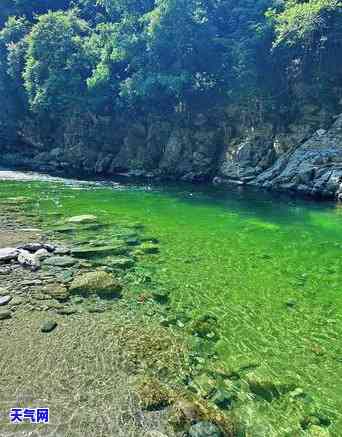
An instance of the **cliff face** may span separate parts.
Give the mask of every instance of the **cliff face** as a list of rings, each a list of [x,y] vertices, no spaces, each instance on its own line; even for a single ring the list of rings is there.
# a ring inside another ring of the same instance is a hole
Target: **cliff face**
[[[233,129],[223,121],[217,122],[208,119],[205,115],[199,114],[189,123],[158,120],[147,121],[136,121],[127,128],[111,125],[109,121],[99,119],[77,120],[78,129],[75,129],[75,119],[70,118],[69,125],[65,125],[55,137],[49,151],[42,151],[44,140],[32,135],[27,135],[31,142],[30,154],[25,157],[23,150],[16,154],[6,154],[1,158],[5,163],[24,164],[37,170],[54,171],[62,171],[71,170],[109,177],[114,174],[125,173],[132,175],[191,181],[205,181],[221,184],[253,185],[269,189],[296,192],[307,195],[330,198],[342,198],[342,115],[337,116],[327,129],[315,129],[315,124],[299,124],[281,132],[276,132],[271,124],[261,124],[259,128],[240,127],[239,131]]]

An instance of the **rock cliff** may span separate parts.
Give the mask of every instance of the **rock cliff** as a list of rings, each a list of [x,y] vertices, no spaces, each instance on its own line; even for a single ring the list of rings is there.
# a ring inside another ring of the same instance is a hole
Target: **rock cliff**
[[[92,126],[88,127],[85,139],[81,132],[76,136],[71,126],[65,128],[63,133],[49,150],[42,148],[41,141],[31,145],[16,153],[4,153],[1,158],[2,164],[17,164],[43,171],[64,172],[70,170],[76,172],[101,175],[107,177],[123,173],[134,176],[192,181],[204,181],[216,184],[233,184],[258,186],[267,189],[291,192],[318,197],[342,199],[342,115],[336,116],[334,121],[325,129],[317,129],[317,125],[292,127],[292,131],[276,132],[272,125],[263,124],[259,128],[231,129],[222,121],[208,120],[206,116],[199,114],[189,123],[177,123],[163,120],[143,121],[136,121],[126,128],[104,125],[102,138],[91,138]],[[92,130],[98,133],[98,126],[94,125]]]

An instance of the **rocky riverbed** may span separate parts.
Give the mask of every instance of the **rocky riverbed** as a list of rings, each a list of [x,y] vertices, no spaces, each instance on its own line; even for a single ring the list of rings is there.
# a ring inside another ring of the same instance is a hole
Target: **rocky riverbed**
[[[53,232],[43,232],[34,220],[34,215],[24,216],[21,206],[27,202],[24,198],[7,199],[6,212],[3,204],[0,225],[0,332],[1,389],[0,422],[1,436],[27,436],[35,430],[35,435],[54,436],[143,436],[158,437],[180,435],[193,437],[235,435],[235,425],[231,418],[221,413],[220,407],[210,407],[205,399],[205,393],[196,396],[183,382],[191,376],[188,348],[179,334],[171,329],[174,324],[184,327],[179,317],[173,317],[168,314],[167,295],[162,292],[130,294],[130,270],[141,256],[158,254],[157,239],[128,236],[121,245],[80,245],[65,237],[72,230],[99,225],[95,216],[87,215],[71,217],[63,226],[59,224]],[[26,423],[15,425],[9,424],[8,413],[14,407],[50,407],[50,425],[34,425]],[[208,332],[204,320],[200,335],[207,336]],[[105,256],[106,262],[94,261],[93,256]],[[222,394],[218,402],[229,403],[229,399]]]

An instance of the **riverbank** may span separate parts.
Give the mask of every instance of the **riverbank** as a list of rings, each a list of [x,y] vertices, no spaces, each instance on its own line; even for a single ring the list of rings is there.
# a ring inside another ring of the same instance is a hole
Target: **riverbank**
[[[22,145],[15,147],[4,148],[0,163],[8,167],[44,172],[60,176],[111,179],[123,175],[132,179],[139,178],[152,181],[179,181],[197,183],[210,183],[223,186],[229,190],[233,186],[252,186],[258,189],[286,193],[314,199],[342,200],[342,115],[336,115],[326,129],[315,129],[305,126],[295,128],[295,133],[287,132],[277,136],[264,126],[251,131],[247,130],[237,138],[221,139],[218,146],[217,137],[222,129],[204,126],[190,129],[175,128],[168,133],[163,141],[148,134],[144,126],[139,124],[132,127],[121,141],[120,146],[112,150],[106,145],[95,150],[85,144],[74,146],[67,145],[42,151],[41,147]],[[152,125],[149,130],[155,131]]]

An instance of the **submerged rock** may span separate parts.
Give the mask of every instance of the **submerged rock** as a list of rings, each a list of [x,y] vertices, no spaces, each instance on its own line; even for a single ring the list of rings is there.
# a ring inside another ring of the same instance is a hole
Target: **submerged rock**
[[[278,398],[281,394],[279,389],[275,383],[269,378],[265,375],[257,373],[258,371],[247,373],[246,380],[252,393],[270,402],[274,399]]]
[[[67,223],[76,224],[87,224],[96,223],[97,221],[97,217],[93,215],[88,214],[86,215],[73,216],[67,220]]]
[[[0,320],[10,319],[12,316],[11,311],[7,310],[1,310],[0,308]]]
[[[139,249],[138,250],[146,254],[154,254],[159,253],[159,248],[155,243],[149,242],[143,242],[139,247]]]
[[[126,257],[123,257],[119,258],[111,258],[108,264],[113,267],[119,269],[127,269],[133,267],[134,265],[135,264],[133,259]]]
[[[17,259],[19,252],[16,248],[3,248],[1,249],[0,250],[0,263],[3,262],[7,262],[12,260]]]
[[[108,246],[92,246],[80,247],[76,247],[71,250],[72,255],[83,258],[88,258],[96,256],[115,255],[125,255],[129,250],[123,245],[110,245]]]
[[[77,260],[76,259],[69,256],[53,256],[51,257],[46,259],[43,263],[44,265],[56,267],[70,267],[74,266],[77,262]]]
[[[194,425],[191,426],[188,433],[190,437],[223,437],[223,433],[221,431],[215,424],[208,422],[202,421],[204,422],[199,422]]]
[[[52,320],[48,320],[43,323],[41,327],[41,332],[46,333],[52,332],[57,326],[58,325],[57,322],[56,322]]]
[[[122,286],[118,280],[112,274],[102,271],[96,271],[77,276],[72,282],[69,289],[71,293],[86,295],[97,294],[104,297],[115,297],[121,296]]]
[[[68,307],[64,308],[61,308],[57,310],[57,313],[61,315],[72,315],[76,313],[77,313],[77,309],[72,307]]]
[[[65,286],[57,284],[50,284],[43,290],[45,294],[49,295],[50,297],[62,302],[68,300],[69,296],[69,292]]]

